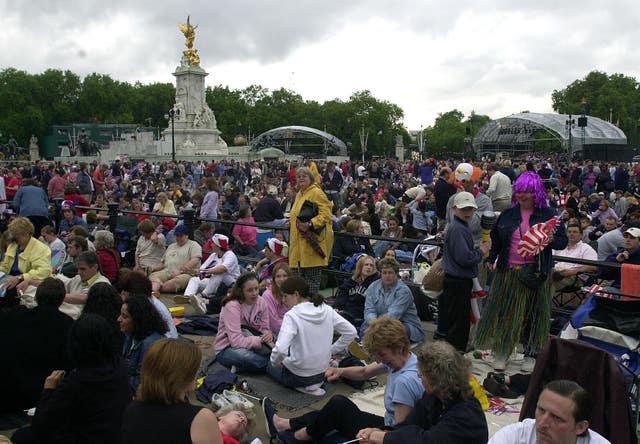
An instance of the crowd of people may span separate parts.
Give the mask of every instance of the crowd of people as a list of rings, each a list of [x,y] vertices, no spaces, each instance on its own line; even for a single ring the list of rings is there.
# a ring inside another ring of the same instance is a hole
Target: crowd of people
[[[503,371],[515,346],[522,343],[525,355],[523,370],[530,371],[549,334],[551,297],[555,289],[579,287],[584,273],[597,273],[611,281],[614,289],[623,290],[619,269],[554,261],[551,255],[640,265],[640,210],[634,190],[640,180],[640,166],[583,162],[559,164],[552,159],[523,162],[384,161],[374,162],[294,162],[202,162],[57,164],[45,162],[9,166],[0,180],[3,232],[0,242],[3,296],[0,300],[1,325],[22,325],[2,335],[2,343],[14,343],[30,327],[29,336],[52,338],[2,367],[8,395],[0,401],[0,412],[39,406],[31,428],[17,435],[21,442],[36,442],[51,421],[51,393],[68,396],[89,390],[81,376],[100,368],[119,393],[108,401],[127,413],[122,430],[113,416],[88,429],[78,428],[81,418],[59,425],[60,437],[71,433],[116,436],[127,442],[149,442],[151,436],[189,437],[194,442],[211,442],[211,434],[242,441],[250,429],[250,413],[237,409],[215,416],[184,402],[197,373],[185,363],[200,359],[178,335],[167,307],[155,296],[171,293],[176,303],[190,303],[197,314],[219,315],[215,360],[235,372],[265,372],[280,384],[316,396],[323,396],[322,382],[343,377],[362,380],[388,372],[384,419],[358,413],[337,418],[334,409],[353,409],[344,398],[334,398],[316,415],[286,420],[267,407],[275,433],[289,433],[299,440],[317,439],[336,429],[347,438],[377,443],[405,439],[417,442],[486,442],[488,436],[479,405],[468,389],[468,362],[459,355],[474,347],[492,349],[494,369]],[[400,267],[414,265],[416,242],[429,237],[442,241],[443,287],[435,347],[426,344],[415,355],[409,350],[426,338],[415,301],[421,296],[401,278]],[[120,251],[106,215],[107,203],[117,204],[126,223],[135,228],[138,237]],[[319,295],[323,270],[338,267],[352,276],[339,280],[335,301],[327,301]],[[377,362],[363,367],[332,368],[329,363],[363,347]],[[543,224],[544,240],[535,253],[524,255],[517,248],[535,224]],[[474,336],[470,335],[472,296],[483,293],[486,286],[490,290]],[[139,428],[150,418],[181,418],[181,426],[161,432]],[[184,356],[180,378],[171,378],[160,371],[178,356]],[[195,211],[197,222],[193,233],[180,217],[187,208]],[[94,417],[102,391],[88,402],[82,418]],[[440,364],[452,367],[458,382],[440,379]],[[95,345],[95,351],[86,362],[66,349],[75,345],[77,354]],[[496,219],[488,238],[483,218]],[[475,419],[460,431],[460,417]],[[566,390],[550,387],[549,391],[563,397]],[[151,381],[166,378],[163,389]],[[376,429],[403,425],[387,433]],[[366,235],[385,236],[373,243]]]

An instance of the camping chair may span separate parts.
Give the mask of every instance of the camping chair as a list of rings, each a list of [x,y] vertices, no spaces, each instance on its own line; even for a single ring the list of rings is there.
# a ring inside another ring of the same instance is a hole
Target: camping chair
[[[632,414],[625,376],[614,356],[609,352],[580,340],[568,340],[551,337],[544,350],[539,353],[527,392],[525,396],[519,419],[534,418],[538,399],[545,385],[552,380],[565,379],[575,381],[591,394],[593,401],[593,409],[590,427],[612,442],[637,443],[635,419]]]
[[[51,259],[51,264],[52,274],[59,274],[66,259],[66,250],[57,250],[52,252]]]
[[[575,283],[571,286],[556,290],[552,298],[552,302],[551,309],[554,314],[571,315],[576,308],[580,306],[589,295],[588,288],[597,283],[597,275],[593,273],[579,273],[576,277]]]

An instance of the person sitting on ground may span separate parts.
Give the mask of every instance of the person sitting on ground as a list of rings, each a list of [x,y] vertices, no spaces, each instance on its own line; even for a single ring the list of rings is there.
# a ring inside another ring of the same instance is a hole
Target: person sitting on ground
[[[119,355],[114,338],[114,331],[106,319],[94,314],[84,314],[71,326],[68,343],[68,347],[73,368],[68,374],[62,369],[56,369],[44,380],[44,388],[30,426],[16,431],[12,438],[12,442],[19,444],[41,443],[106,442],[116,443],[121,442],[123,411],[131,401],[132,394],[128,382],[126,364]]]
[[[222,301],[222,308],[220,313],[218,331],[215,342],[216,360],[221,364],[238,372],[247,371],[261,371],[265,369],[269,361],[271,350],[275,344],[275,338],[269,327],[269,316],[266,301],[259,296],[257,277],[252,273],[244,273],[237,279],[230,292]]]
[[[154,292],[173,293],[181,292],[187,285],[191,277],[197,273],[201,262],[202,248],[196,242],[189,239],[188,234],[188,228],[182,224],[175,227],[174,234],[177,242],[170,244],[163,256],[161,264],[149,267],[150,274],[149,279],[151,280]]]
[[[159,192],[156,197],[156,202],[152,210],[153,212],[162,214],[166,214],[175,215],[177,214],[173,200],[170,200],[165,192]]]
[[[411,291],[404,283],[399,280],[399,263],[392,259],[382,259],[379,263],[381,278],[370,285],[365,293],[364,321],[359,331],[362,337],[372,320],[382,316],[386,316],[398,319],[403,323],[412,343],[421,342],[425,334],[422,328],[413,299]]]
[[[471,363],[448,343],[443,340],[429,343],[425,343],[417,350],[418,370],[425,392],[406,419],[391,430],[381,430],[381,428],[366,428],[359,431],[355,436],[361,443],[372,444],[418,444],[437,443],[460,444],[485,444],[488,439],[488,429],[486,419],[480,403],[474,396],[469,381],[471,377]]]
[[[87,241],[88,251],[92,251],[95,252],[96,250],[95,246],[93,242],[90,238],[89,233],[86,228],[80,225],[75,225],[71,227],[71,232],[70,232],[72,236],[79,236],[85,238]]]
[[[281,205],[276,198],[278,194],[278,188],[272,184],[267,187],[267,192],[258,204],[253,214],[253,217],[256,223],[267,223],[279,226],[283,226],[285,221]]]
[[[90,288],[87,297],[87,301],[84,307],[81,315],[92,314],[96,314],[106,319],[114,331],[117,338],[118,346],[118,351],[120,351],[124,343],[124,335],[120,332],[118,320],[120,313],[123,300],[117,289],[113,285],[102,282],[94,285]]]
[[[372,256],[366,255],[362,255],[358,260],[352,276],[341,285],[337,291],[336,298],[333,308],[356,327],[360,327],[364,319],[365,294],[367,289],[372,283],[380,278],[376,267],[375,260]]]
[[[592,222],[596,225],[604,224],[608,217],[613,217],[617,223],[618,216],[615,212],[610,206],[609,202],[604,198],[599,201],[598,210],[591,214]]]
[[[87,226],[83,219],[75,213],[74,205],[67,201],[63,201],[61,209],[62,209],[62,219],[60,220],[59,235],[63,240],[67,238],[71,233],[71,228],[76,225],[82,226],[86,228]]]
[[[206,261],[212,252],[212,238],[215,233],[215,228],[212,223],[204,222],[198,228],[193,231],[194,239],[202,248],[202,262]]]
[[[53,255],[56,251],[66,251],[66,246],[63,241],[58,238],[55,234],[53,227],[49,225],[45,225],[41,230],[41,240],[45,242],[49,247]]]
[[[270,238],[265,242],[264,251],[265,257],[256,263],[255,272],[259,279],[261,288],[267,287],[269,278],[271,279],[275,266],[281,263],[288,263],[288,251],[289,249],[287,243],[282,240],[279,240],[275,238]]]
[[[229,237],[219,234],[215,234],[212,239],[213,241],[213,253],[202,265],[199,270],[199,275],[190,278],[184,293],[184,298],[187,298],[198,314],[205,314],[209,311],[217,313],[220,309],[220,302],[229,289],[241,274],[241,270],[238,263],[238,259],[234,252],[229,249]]]
[[[99,282],[105,282],[110,284],[109,280],[99,272],[100,269],[98,257],[95,252],[85,251],[76,258],[75,263],[77,270],[77,275],[66,282],[65,286],[67,294],[65,295],[64,302],[60,308],[60,310],[75,319],[79,317],[86,302],[87,298],[87,294],[91,286]]]
[[[11,242],[7,246],[0,264],[0,271],[8,275],[4,284],[5,294],[0,300],[0,309],[15,309],[19,304],[19,297],[31,286],[51,275],[51,250],[45,245],[34,237],[34,227],[31,221],[25,217],[18,217],[9,223],[7,230],[11,238]]]
[[[123,356],[128,360],[128,372],[129,382],[133,393],[135,393],[140,382],[140,373],[144,355],[154,342],[162,338],[167,331],[167,325],[153,307],[152,303],[146,295],[131,294],[123,302],[118,320],[121,332],[125,334],[125,342],[122,351]]]
[[[325,371],[329,365],[332,355],[343,353],[356,336],[356,328],[325,303],[321,294],[310,294],[308,283],[300,276],[291,276],[283,282],[280,289],[283,295],[283,302],[290,309],[284,316],[279,334],[271,353],[271,358],[266,370],[269,375],[281,384],[315,396],[321,396],[326,393],[321,387],[325,377]],[[333,343],[334,332],[341,336]]]
[[[269,315],[269,320],[270,330],[277,336],[280,330],[285,313],[289,310],[288,306],[284,304],[283,297],[280,287],[285,280],[293,275],[293,274],[288,264],[283,262],[276,265],[273,269],[273,278],[266,288],[261,297],[267,302],[267,304]]]
[[[589,429],[589,424],[591,417],[592,403],[590,394],[577,383],[567,380],[556,380],[548,383],[544,388],[538,400],[535,415],[535,419],[529,418],[517,423],[511,424],[499,430],[490,440],[489,444],[507,444],[515,443],[532,444],[545,442],[563,444],[606,444],[611,442],[593,430]]]
[[[43,381],[53,370],[72,368],[66,350],[68,332],[74,322],[71,318],[58,310],[65,296],[64,283],[50,276],[42,281],[35,294],[37,306],[31,309],[0,313],[0,379],[0,413],[13,412],[34,407],[41,395]]]
[[[369,239],[345,235],[345,236],[338,235],[335,239],[332,251],[332,261],[337,264],[343,264],[346,259],[356,254],[361,253],[373,256],[374,254]],[[364,234],[363,225],[362,220],[353,219],[348,222],[345,227],[344,233]]]
[[[598,241],[604,234],[613,230],[618,227],[616,218],[612,216],[607,216],[609,217],[604,218],[604,223],[597,226],[592,229],[589,235],[589,239],[592,241]]]
[[[624,241],[624,246],[606,258],[606,262],[640,265],[640,228],[633,227],[626,230],[623,235]],[[601,267],[600,272],[600,277],[613,280],[612,285],[614,288],[619,289],[621,285],[621,268]]]
[[[235,241],[233,249],[236,254],[243,256],[251,255],[257,252],[257,228],[254,226],[249,226],[236,224],[232,231],[232,235]],[[247,206],[241,206],[238,212],[238,222],[251,223],[251,224],[256,223],[251,215],[251,208]]]
[[[137,243],[135,253],[135,262],[134,271],[142,271],[148,274],[156,267],[162,264],[162,259],[166,249],[166,240],[164,235],[156,229],[156,227],[151,220],[145,219],[139,223],[137,227],[140,234]]]
[[[126,409],[123,416],[122,437],[122,444],[167,444],[182,443],[205,444],[224,444],[216,416],[211,410],[205,407],[193,405],[187,402],[187,394],[194,390],[196,378],[200,369],[202,357],[200,349],[192,342],[175,339],[161,339],[153,344],[146,353],[142,365],[141,379],[136,398]]]
[[[95,233],[95,239],[94,244],[96,248],[96,252],[103,275],[114,285],[117,284],[120,267],[120,261],[121,257],[119,252],[114,249],[114,236],[110,231],[104,230],[100,230]]]
[[[119,288],[122,299],[125,300],[131,294],[141,294],[147,296],[166,324],[168,330],[164,335],[169,338],[178,338],[178,333],[171,314],[166,305],[158,298],[152,294],[152,284],[147,276],[140,272],[133,271],[124,274],[119,282]]]
[[[367,427],[392,427],[404,421],[424,393],[418,372],[418,358],[411,352],[408,335],[399,320],[388,318],[379,318],[372,322],[364,337],[364,348],[374,357],[376,362],[364,366],[342,367],[329,367],[324,374],[329,382],[344,378],[359,381],[365,381],[378,375],[387,374],[387,383],[385,387],[384,398],[385,413],[384,417],[361,411],[350,399],[342,395],[334,395],[321,410],[310,412],[299,417],[288,419],[278,416],[270,400],[266,397],[262,404],[271,436],[288,431],[298,440],[313,440],[318,441],[336,429],[344,441],[354,439],[359,431]]]

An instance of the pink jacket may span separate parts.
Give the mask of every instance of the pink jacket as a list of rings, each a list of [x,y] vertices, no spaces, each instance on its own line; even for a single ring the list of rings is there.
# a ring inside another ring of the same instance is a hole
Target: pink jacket
[[[241,325],[246,325],[254,328],[263,333],[270,332],[269,325],[269,315],[266,301],[263,298],[259,297],[253,306],[248,305],[234,300],[227,303],[223,306],[220,314],[219,321],[218,332],[216,336],[215,350],[220,351],[230,346],[234,348],[257,349],[261,348],[261,341],[259,336],[250,336],[246,337],[242,334]],[[249,315],[249,309],[251,306],[251,315]]]
[[[281,327],[283,319],[285,313],[289,310],[287,306],[277,300],[273,294],[271,288],[267,288],[263,293],[262,297],[267,303],[268,310],[270,321],[270,329],[276,336]],[[275,285],[273,282],[271,285]]]

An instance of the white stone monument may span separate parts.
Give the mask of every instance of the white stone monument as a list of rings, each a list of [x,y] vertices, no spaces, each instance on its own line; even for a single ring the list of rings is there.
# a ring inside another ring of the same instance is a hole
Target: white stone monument
[[[173,74],[176,78],[176,91],[174,108],[175,114],[173,127],[170,119],[168,128],[163,131],[163,135],[167,141],[171,141],[172,131],[175,139],[175,150],[177,156],[187,156],[228,155],[228,148],[226,142],[220,137],[221,133],[217,128],[215,115],[206,102],[205,93],[205,77],[209,74],[200,67],[200,59],[197,52],[193,47],[196,26],[191,25],[188,17],[186,24],[178,24],[186,39],[185,44],[187,48],[183,53],[180,65]]]
[[[403,139],[402,135],[396,135],[395,156],[396,154],[397,159],[402,162],[404,161],[404,146]]]
[[[29,149],[30,161],[32,162],[40,160],[39,148],[38,143],[38,139],[36,136],[32,134],[31,138],[29,140]]]

